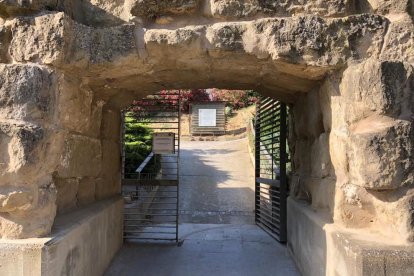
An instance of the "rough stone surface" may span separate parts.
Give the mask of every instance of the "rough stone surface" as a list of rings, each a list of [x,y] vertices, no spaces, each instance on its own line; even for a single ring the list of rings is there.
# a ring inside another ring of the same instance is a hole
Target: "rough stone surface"
[[[98,175],[101,169],[102,150],[100,141],[96,139],[89,138],[84,136],[72,135],[66,140],[65,147],[65,152],[61,160],[61,167],[58,173],[60,177],[73,177],[96,176]],[[89,158],[84,158],[87,156]]]
[[[414,107],[413,4],[409,0],[327,1],[188,0],[166,1],[133,0],[49,1],[0,1],[0,236],[4,238],[39,237],[50,232],[57,208],[61,214],[120,192],[120,111],[134,100],[161,89],[207,88],[252,89],[290,104],[289,148],[292,156],[291,197],[305,200],[316,213],[326,214],[336,227],[355,229],[367,236],[376,233],[385,240],[400,244],[414,241],[413,204]]]

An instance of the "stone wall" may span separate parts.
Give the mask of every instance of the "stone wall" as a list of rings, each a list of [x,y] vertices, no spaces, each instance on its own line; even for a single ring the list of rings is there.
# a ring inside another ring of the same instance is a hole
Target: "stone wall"
[[[264,94],[291,104],[290,146],[293,160],[292,197],[306,200],[317,211],[328,210],[332,221],[344,228],[355,228],[378,232],[399,242],[413,241],[414,216],[413,197],[413,83],[414,47],[413,4],[410,0],[387,1],[380,0],[354,1],[341,0],[319,1],[193,0],[155,1],[139,0],[39,1],[4,1],[0,3],[0,138],[0,236],[4,238],[23,238],[47,235],[50,231],[56,212],[63,213],[119,193],[120,164],[119,143],[120,110],[137,98],[167,88],[198,88],[255,89]]]
[[[293,106],[291,115],[293,123],[290,140],[291,144],[294,168],[292,179],[292,196],[308,201],[315,210],[322,209],[329,210],[333,221],[349,228],[357,228],[380,233],[399,242],[413,241],[414,229],[412,222],[412,211],[414,171],[414,135],[413,122],[414,84],[413,65],[400,61],[382,61],[372,58],[351,65],[337,76],[330,76],[323,83],[320,89],[308,93],[307,97],[300,100]]]

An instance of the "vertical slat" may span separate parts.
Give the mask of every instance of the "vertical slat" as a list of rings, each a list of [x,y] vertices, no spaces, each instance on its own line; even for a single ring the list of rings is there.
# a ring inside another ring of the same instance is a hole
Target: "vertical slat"
[[[287,242],[287,201],[287,173],[286,169],[287,157],[286,139],[287,127],[287,114],[286,105],[282,103],[281,107],[280,118],[280,156],[279,154],[280,160],[279,162],[280,166],[280,216],[281,223],[280,232],[280,242]]]
[[[176,212],[176,241],[178,244],[179,235],[178,231],[179,231],[178,225],[179,219],[179,186],[180,178],[179,180],[180,170],[180,147],[181,127],[181,90],[179,90],[178,109],[178,138],[177,136],[178,141],[177,150],[177,184],[177,192],[176,197],[177,195]]]
[[[260,183],[257,182],[256,179],[260,178],[260,172],[261,168],[260,159],[260,133],[261,135],[260,128],[260,119],[258,119],[258,116],[260,112],[260,100],[259,102],[256,106],[255,125],[255,220],[257,224],[259,222],[260,208]]]
[[[121,143],[120,148],[121,146],[121,179],[124,179],[125,177],[125,111],[122,111],[121,114],[121,131],[120,135],[121,135],[120,139]]]

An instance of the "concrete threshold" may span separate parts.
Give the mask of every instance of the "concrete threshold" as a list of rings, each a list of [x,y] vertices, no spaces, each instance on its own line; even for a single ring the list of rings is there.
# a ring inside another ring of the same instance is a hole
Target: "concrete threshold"
[[[245,224],[240,225],[232,224],[186,224],[179,225],[180,238],[183,242],[180,247],[173,243],[163,243],[133,242],[125,243],[104,275],[111,276],[143,275],[148,276],[222,276],[241,276],[277,275],[284,276],[295,276],[299,275],[295,265],[288,253],[285,245],[280,244],[257,226]]]

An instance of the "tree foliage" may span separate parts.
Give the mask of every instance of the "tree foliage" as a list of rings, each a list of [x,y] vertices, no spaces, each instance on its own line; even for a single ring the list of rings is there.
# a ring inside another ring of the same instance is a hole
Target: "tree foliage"
[[[252,90],[229,90],[213,89],[211,92],[211,100],[216,101],[222,101],[226,102],[226,106],[230,107],[235,110],[237,110],[254,104],[258,101],[259,97],[258,93]]]
[[[129,110],[136,113],[146,111],[150,111],[150,109],[158,110],[163,109],[168,109],[172,105],[178,105],[178,98],[177,94],[180,93],[181,101],[181,111],[185,113],[189,112],[189,107],[191,103],[196,102],[203,102],[210,101],[210,97],[206,89],[192,89],[190,90],[162,90],[156,95],[151,96],[151,98],[156,101],[151,102],[143,100],[138,100],[133,103]]]

